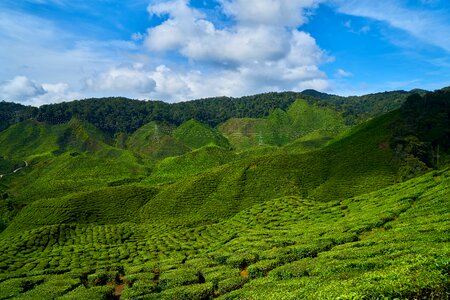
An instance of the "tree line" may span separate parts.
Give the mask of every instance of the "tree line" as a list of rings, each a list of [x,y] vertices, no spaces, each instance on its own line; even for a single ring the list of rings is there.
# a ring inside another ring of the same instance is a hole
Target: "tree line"
[[[394,150],[397,161],[402,165],[403,176],[407,178],[431,168],[439,167],[442,160],[446,155],[450,149],[450,89],[443,89],[423,95],[417,94],[410,95],[399,110],[399,116],[393,125],[392,132],[391,146]]]
[[[285,110],[296,100],[300,98],[307,100],[311,104],[329,107],[343,113],[348,125],[356,124],[368,118],[399,108],[411,93],[403,91],[386,92],[361,96],[344,97],[322,93],[312,90],[307,90],[301,93],[293,92],[275,92],[237,98],[227,97],[217,97],[170,104],[162,101],[146,101],[134,100],[122,97],[94,98],[44,105],[38,108],[7,102],[0,102],[0,131],[13,124],[31,118],[52,124],[58,124],[68,122],[73,116],[89,122],[106,133],[112,135],[122,132],[131,133],[147,123],[153,121],[162,121],[176,125],[180,124],[191,119],[195,119],[213,127],[232,118],[259,118],[267,116],[276,108]]]

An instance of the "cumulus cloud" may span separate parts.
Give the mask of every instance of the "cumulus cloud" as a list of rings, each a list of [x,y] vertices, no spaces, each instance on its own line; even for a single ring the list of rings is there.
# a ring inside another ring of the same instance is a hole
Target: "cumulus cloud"
[[[320,1],[316,0],[221,0],[224,10],[224,12],[242,23],[259,24],[263,24],[275,26],[285,26],[296,27],[301,25],[307,21],[307,15],[304,10],[316,7]]]
[[[186,93],[184,98],[210,95],[212,91],[232,96],[244,93],[264,92],[270,90],[300,89],[306,86],[310,88],[325,89],[329,86],[325,73],[320,70],[320,65],[332,59],[318,46],[314,38],[306,32],[297,29],[307,21],[307,10],[315,8],[319,2],[315,0],[245,0],[221,0],[222,13],[234,19],[235,23],[219,28],[200,11],[191,7],[187,0],[171,0],[148,5],[149,14],[168,17],[166,21],[157,26],[148,29],[144,42],[150,51],[157,53],[165,53],[176,52],[186,58],[194,71],[180,73],[176,81],[183,88],[176,89]],[[173,81],[174,70],[167,71],[161,73],[157,72],[151,76],[159,76],[156,80],[156,91],[162,92],[160,88],[166,85],[161,82],[165,79]],[[205,82],[211,85],[208,92],[204,90]],[[205,71],[208,65],[214,65],[213,70]]]
[[[41,86],[37,84],[33,81],[24,76],[17,76],[12,79],[6,82],[0,86],[0,92],[2,96],[6,99],[10,100],[23,101],[27,101],[28,99],[42,95],[46,93],[45,89]]]
[[[150,74],[144,70],[142,64],[136,64],[131,67],[125,67],[125,66],[113,68],[94,77],[87,80],[86,83],[88,89],[96,91],[110,91],[123,92],[130,91],[144,94],[153,91],[156,85]]]
[[[53,103],[76,99],[80,95],[70,90],[68,84],[64,83],[58,83],[54,84],[46,83],[40,84],[24,76],[17,76],[10,80],[9,80],[0,85],[0,93],[3,100],[14,101],[29,105],[38,106],[46,103],[53,102]]]
[[[13,78],[19,70],[28,77],[7,81],[1,86],[3,95],[34,105],[73,99],[77,97],[120,95],[142,99],[157,99],[173,101],[220,95],[237,96],[262,92],[311,88],[322,90],[329,88],[328,78],[320,66],[332,59],[317,44],[314,37],[298,28],[308,21],[310,11],[316,7],[320,0],[220,0],[217,12],[229,21],[219,25],[208,15],[193,7],[188,0],[151,1],[147,9],[149,14],[160,16],[164,22],[145,31],[132,34],[129,41],[86,40],[82,37],[63,31],[56,24],[38,17],[11,11],[0,12],[0,45],[0,54],[4,63],[0,71],[0,78]],[[19,83],[27,88],[13,89]],[[40,84],[29,78],[41,78]],[[61,75],[66,83],[61,83]]]
[[[255,24],[251,26],[243,25],[221,29],[217,29],[213,23],[207,20],[203,14],[189,6],[185,0],[178,0],[149,6],[149,13],[161,15],[166,14],[170,15],[170,19],[158,26],[148,29],[148,35],[145,42],[149,49],[156,51],[165,51],[176,50],[186,57],[198,61],[209,61],[223,63],[241,63],[251,60],[277,59],[284,55],[289,45],[289,34],[282,26],[268,26],[264,24]]]

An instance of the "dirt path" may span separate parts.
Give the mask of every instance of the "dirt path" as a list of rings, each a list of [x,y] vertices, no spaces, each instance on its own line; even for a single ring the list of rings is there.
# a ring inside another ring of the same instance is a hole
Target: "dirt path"
[[[27,161],[23,161],[25,165],[22,167],[16,169],[12,172],[5,174],[0,174],[0,179],[4,177],[5,176],[10,175],[16,173],[24,168],[28,167],[28,163]]]

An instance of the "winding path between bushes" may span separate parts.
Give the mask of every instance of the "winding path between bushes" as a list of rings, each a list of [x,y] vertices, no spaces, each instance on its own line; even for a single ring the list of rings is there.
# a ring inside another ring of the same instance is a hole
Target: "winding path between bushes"
[[[0,174],[0,179],[5,176],[13,174],[19,171],[24,168],[28,167],[28,163],[27,161],[23,161],[25,165],[22,167],[16,169],[12,172],[5,174]]]

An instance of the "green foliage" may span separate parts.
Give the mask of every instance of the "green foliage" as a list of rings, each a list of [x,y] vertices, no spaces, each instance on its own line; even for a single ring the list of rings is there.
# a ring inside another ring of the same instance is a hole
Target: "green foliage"
[[[231,162],[237,159],[237,156],[231,151],[215,145],[209,145],[176,157],[169,157],[157,163],[154,170],[151,175],[146,181],[154,183],[171,182],[184,178],[200,174],[211,169]]]
[[[400,110],[400,116],[393,126],[393,132],[391,141],[391,145],[395,152],[397,163],[401,166],[399,176],[401,180],[408,179],[419,174],[423,174],[429,167],[440,167],[445,161],[446,154],[450,149],[450,92],[439,90],[422,96],[418,94],[411,95],[402,106]]]
[[[90,299],[106,300],[111,299],[113,292],[113,288],[109,286],[99,286],[87,288],[84,286],[80,286],[75,289],[59,298],[57,299],[64,300],[92,300]]]
[[[331,137],[335,136],[346,128],[344,118],[336,111],[329,108],[319,107],[313,104],[309,104],[304,100],[297,100],[291,104],[286,112],[278,108],[272,111],[270,115],[264,119],[250,119],[246,118],[240,119],[231,119],[219,126],[219,130],[227,137],[235,148],[241,150],[256,146],[269,145],[282,146],[294,141],[298,138],[319,133]]]
[[[19,168],[24,166],[24,162],[23,161],[13,160],[7,159],[3,157],[0,157],[0,174],[7,174],[11,173],[15,170]]]
[[[73,194],[60,198],[56,198],[44,199],[36,201],[24,208],[14,220],[12,225],[10,231],[29,229],[48,225],[71,224],[119,224],[125,222],[139,222],[138,215],[139,209],[154,197],[158,191],[154,189],[134,186],[123,186],[119,187],[114,187],[91,192]]]
[[[213,293],[213,287],[211,283],[206,283],[204,284],[195,284],[184,287],[179,287],[175,288],[162,292],[160,296],[156,299],[165,299],[170,300],[168,299],[191,300],[205,300],[212,299]]]
[[[1,290],[9,295],[13,294],[25,298],[54,298],[58,296],[101,299],[107,296],[111,288],[85,288],[83,282],[90,286],[101,285],[116,280],[119,271],[111,271],[113,266],[125,273],[123,299],[145,298],[152,299],[206,299],[220,295],[223,299],[246,298],[282,299],[287,297],[313,299],[364,297],[412,298],[423,297],[443,298],[449,286],[448,236],[449,224],[448,200],[450,171],[446,170],[427,174],[415,179],[365,195],[325,203],[293,197],[274,199],[255,205],[220,223],[192,228],[181,227],[170,230],[151,225],[133,225],[131,238],[121,239],[130,223],[105,226],[94,225],[47,227],[45,231],[38,229],[13,236],[2,235],[0,243],[3,280]],[[73,269],[72,274],[51,275],[67,268]],[[83,280],[83,269],[91,270]],[[18,279],[10,278],[14,274],[24,274]],[[117,262],[128,264],[124,269]],[[35,242],[42,240],[44,248]],[[58,237],[54,242],[47,237]],[[128,257],[120,254],[128,251]]]
[[[409,92],[401,91],[388,92],[358,96],[344,97],[319,93],[315,91],[308,90],[301,93],[288,92],[276,93],[268,93],[238,98],[218,97],[170,104],[159,101],[140,101],[116,97],[97,99],[88,99],[41,106],[39,109],[31,108],[32,114],[24,114],[24,118],[36,116],[38,120],[53,124],[67,123],[73,116],[86,121],[112,136],[121,132],[132,133],[145,124],[152,121],[165,122],[176,125],[195,119],[212,127],[233,118],[259,118],[266,117],[276,108],[286,110],[297,99],[306,99],[309,103],[330,108],[343,113],[347,124],[356,124],[375,116],[394,110],[400,107],[407,97],[416,91]],[[14,117],[7,117],[8,121],[13,123]]]
[[[195,270],[189,269],[179,269],[173,270],[167,272],[163,272],[159,278],[159,286],[164,290],[190,284],[199,283],[199,274]]]
[[[123,128],[124,119],[104,126],[109,133],[122,130],[114,139],[84,121],[89,111],[73,113],[91,101],[45,108],[47,113],[66,114],[67,124],[51,125],[30,121],[14,125],[0,133],[2,164],[8,168],[25,160],[30,164],[18,172],[0,179],[0,219],[5,230],[0,233],[0,299],[213,299],[395,299],[445,299],[450,289],[449,264],[449,214],[450,170],[429,172],[416,160],[431,140],[409,137],[407,145],[414,155],[407,169],[398,171],[415,178],[393,186],[398,169],[392,164],[396,150],[389,147],[393,124],[402,117],[402,111],[392,112],[344,131],[344,120],[339,113],[315,101],[321,99],[337,106],[337,96],[310,92],[305,101],[294,102],[295,93],[267,95],[224,102],[223,107],[234,107],[240,103],[244,109],[237,117],[247,117],[246,105],[255,105],[265,119],[237,118],[220,126],[220,130],[229,130],[233,147],[247,150],[236,154],[220,133],[206,125],[236,113],[218,110],[205,114],[202,109],[210,106],[211,100],[187,103],[173,115],[165,114],[165,104],[160,105],[160,115],[138,115]],[[96,122],[115,114],[119,117],[157,104],[140,103],[119,115],[105,104],[103,114]],[[259,146],[249,133],[261,131],[274,146]],[[193,113],[197,119],[210,119],[204,124],[190,120],[177,128],[177,120],[188,121]],[[131,131],[144,120],[148,124],[128,136]],[[370,98],[362,110],[374,106]],[[233,130],[247,134],[245,138],[233,134]],[[207,132],[200,139],[195,132]],[[278,104],[273,100],[288,96]],[[156,122],[148,123],[154,117],[161,117]],[[128,102],[116,98],[118,104]],[[257,106],[255,99],[264,99]],[[58,107],[65,109],[51,112]]]
[[[19,104],[9,102],[1,101],[0,104],[0,131],[4,130],[11,125],[28,119],[37,115],[38,109],[30,106],[26,106]]]
[[[189,120],[178,127],[174,130],[173,135],[174,137],[188,146],[192,149],[196,149],[211,144],[226,148],[229,146],[227,139],[224,137],[217,131],[195,120]]]
[[[177,140],[171,135],[175,127],[165,123],[151,122],[140,128],[132,134],[126,143],[128,148],[134,151],[151,157],[156,160],[159,160],[168,157],[182,155],[190,150],[187,146]]]
[[[231,292],[238,289],[242,288],[244,285],[248,280],[247,279],[243,277],[238,276],[236,277],[229,278],[219,282],[218,287],[218,293],[221,295]]]

